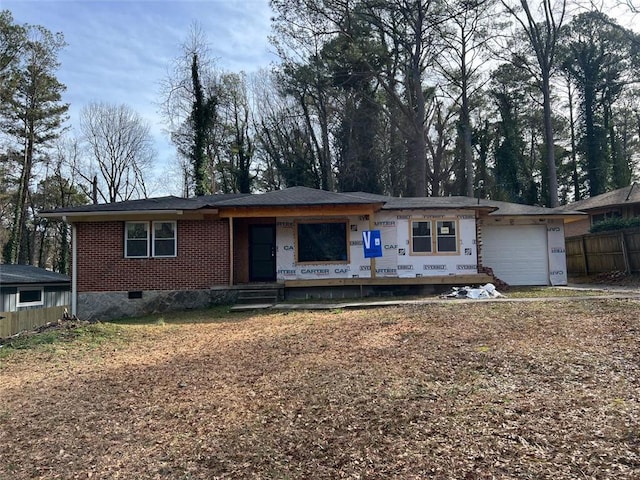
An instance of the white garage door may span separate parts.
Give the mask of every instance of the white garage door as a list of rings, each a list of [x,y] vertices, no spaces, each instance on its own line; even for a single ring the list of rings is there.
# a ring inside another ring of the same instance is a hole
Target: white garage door
[[[512,225],[507,226],[482,226],[482,264],[492,268],[496,276],[510,285],[548,285],[549,281],[548,263],[547,232],[545,225]]]

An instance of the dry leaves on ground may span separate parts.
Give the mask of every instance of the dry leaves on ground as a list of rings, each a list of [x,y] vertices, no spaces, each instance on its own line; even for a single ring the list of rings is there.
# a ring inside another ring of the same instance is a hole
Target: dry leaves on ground
[[[121,326],[120,340],[89,346],[79,341],[13,354],[0,364],[0,478],[201,479],[253,478],[258,479],[364,479],[475,478],[569,479],[640,478],[640,320],[638,301],[585,300],[577,302],[442,304],[349,311],[277,313],[229,316],[225,321]]]

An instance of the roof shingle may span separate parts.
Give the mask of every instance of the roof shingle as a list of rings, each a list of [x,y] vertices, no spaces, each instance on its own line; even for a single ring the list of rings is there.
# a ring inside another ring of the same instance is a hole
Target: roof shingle
[[[139,211],[158,212],[176,210],[195,210],[208,208],[279,207],[338,205],[377,205],[386,210],[413,209],[468,209],[489,211],[493,215],[572,215],[578,212],[504,202],[461,196],[437,197],[393,197],[362,192],[338,193],[299,186],[258,194],[225,194],[204,196],[192,198],[183,198],[172,196],[113,203],[64,208],[40,213],[44,216],[50,214],[61,216],[67,214],[83,214],[141,212]]]
[[[570,203],[560,208],[564,210],[572,210],[585,211],[617,206],[627,205],[636,203],[640,203],[640,185],[634,182],[632,185],[608,192],[578,201]]]
[[[2,264],[0,267],[0,285],[35,284],[70,283],[70,276],[29,265]]]

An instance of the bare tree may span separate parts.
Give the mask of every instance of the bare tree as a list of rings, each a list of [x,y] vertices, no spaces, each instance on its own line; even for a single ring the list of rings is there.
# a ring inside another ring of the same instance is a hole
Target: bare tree
[[[552,120],[552,104],[551,81],[556,62],[556,56],[567,4],[566,0],[540,0],[538,8],[541,18],[535,17],[528,0],[518,0],[519,7],[506,0],[502,0],[503,5],[521,28],[535,56],[536,64],[528,63],[524,58],[517,58],[517,64],[526,68],[536,77],[543,96],[545,157],[546,161],[548,181],[548,207],[558,207],[558,184],[556,168],[554,141],[554,132]]]
[[[471,114],[477,103],[476,98],[481,91],[480,81],[482,70],[486,69],[489,43],[496,30],[504,26],[497,18],[494,0],[482,0],[471,3],[465,0],[457,0],[447,3],[448,21],[441,29],[444,46],[444,54],[436,58],[436,63],[451,87],[448,91],[459,108],[459,128],[461,136],[463,169],[465,177],[464,194],[468,196],[474,196],[474,173]]]
[[[148,197],[146,182],[153,164],[154,152],[148,124],[134,111],[128,106],[93,102],[82,109],[80,120],[80,126],[82,133],[82,139],[87,148],[87,157],[84,162],[77,164],[74,172],[86,182],[84,186],[85,193],[89,194],[90,185],[95,185],[95,195],[91,192],[95,202],[98,198],[103,202],[111,202]]]

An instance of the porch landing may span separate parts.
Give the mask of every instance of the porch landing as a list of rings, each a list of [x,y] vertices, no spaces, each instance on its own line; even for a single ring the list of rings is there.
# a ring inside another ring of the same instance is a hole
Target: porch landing
[[[359,286],[409,286],[432,285],[444,285],[449,286],[479,284],[494,282],[493,276],[482,273],[480,274],[430,276],[406,278],[388,277],[366,278],[343,278],[323,279],[301,280],[285,280],[284,285],[285,289],[290,288],[313,287]]]

